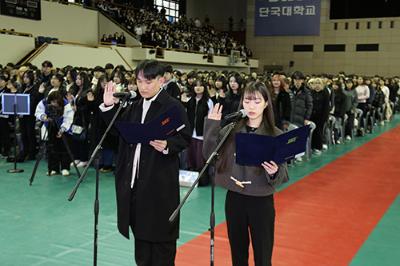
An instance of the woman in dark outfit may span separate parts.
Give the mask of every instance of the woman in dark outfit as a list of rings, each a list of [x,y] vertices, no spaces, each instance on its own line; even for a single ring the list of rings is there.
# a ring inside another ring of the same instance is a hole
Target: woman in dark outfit
[[[329,117],[330,105],[330,96],[328,90],[324,86],[322,79],[316,78],[314,81],[314,89],[312,92],[312,96],[313,106],[312,110],[311,119],[316,125],[316,127],[313,133],[312,142],[312,148],[315,154],[321,154],[322,147],[323,143],[323,128]]]
[[[89,142],[88,138],[90,121],[89,117],[89,113],[88,109],[89,103],[87,96],[90,86],[90,82],[88,77],[85,72],[81,72],[77,75],[76,82],[78,91],[74,94],[74,98],[72,106],[75,112],[74,121],[74,125],[78,125],[84,128],[86,136],[84,132],[82,138],[77,138],[73,139],[73,148],[74,160],[78,167],[86,167],[89,157]]]
[[[282,85],[282,89],[279,93],[277,97],[276,103],[277,107],[276,108],[278,115],[278,124],[276,124],[276,126],[285,131],[287,129],[290,119],[292,104],[293,93],[290,89],[290,80],[287,78],[285,78],[281,80]]]
[[[357,98],[357,94],[354,88],[354,85],[352,79],[347,79],[345,82],[345,88],[343,92],[346,97],[346,101],[349,102],[349,107],[345,110],[348,110],[346,114],[348,115],[348,119],[346,124],[345,127],[345,132],[346,140],[351,140],[352,132],[354,128],[354,125],[355,111],[357,107],[358,103]]]
[[[239,109],[240,102],[243,88],[242,87],[244,82],[242,77],[241,77],[239,73],[234,73],[229,77],[228,84],[229,90],[226,94],[224,105],[223,116],[230,113],[238,111]]]
[[[8,115],[3,115],[1,112],[1,99],[0,102],[0,152],[3,157],[7,157],[9,155],[10,147],[10,128],[9,121],[10,119]],[[2,93],[10,93],[10,91],[7,87],[8,78],[4,75],[0,75],[0,98]]]
[[[223,106],[225,102],[225,100],[227,89],[227,82],[225,76],[221,75],[217,77],[215,81],[215,86],[216,94],[215,96],[211,98],[214,103],[214,104],[219,103]]]
[[[35,159],[36,151],[36,139],[35,124],[36,120],[35,116],[35,112],[37,104],[42,100],[42,94],[39,94],[38,90],[39,84],[34,82],[34,75],[33,71],[29,71],[25,72],[23,76],[23,83],[21,93],[25,94],[29,94],[30,100],[30,115],[25,115],[20,118],[21,125],[21,130],[23,145],[23,155],[21,160],[26,159],[31,160]]]
[[[260,82],[248,83],[242,96],[241,105],[247,113],[247,118],[241,121],[236,125],[223,147],[216,162],[216,184],[227,189],[225,209],[233,266],[243,266],[248,264],[249,232],[251,237],[254,254],[255,266],[271,265],[274,236],[275,213],[273,195],[276,186],[288,180],[287,164],[278,165],[273,161],[265,162],[258,166],[243,166],[235,163],[235,133],[244,132],[255,134],[274,136],[280,134],[280,130],[275,127],[270,95],[265,85]],[[220,123],[222,112],[220,105],[216,104],[205,122],[203,154],[207,159],[216,146],[219,138],[223,136],[227,127],[221,128]]]
[[[193,95],[187,103],[184,103],[187,113],[189,121],[191,127],[192,137],[190,145],[188,149],[188,165],[189,169],[196,171],[201,171],[205,163],[202,155],[203,137],[204,120],[207,116],[209,112],[213,107],[213,103],[208,94],[206,82],[201,79],[197,79],[195,83]],[[203,176],[199,182],[199,186],[208,185],[208,176]]]
[[[280,74],[276,73],[271,77],[271,86],[268,86],[268,88],[272,97],[272,102],[274,114],[275,121],[275,125],[280,128],[280,115],[278,109],[278,100],[277,102],[280,93],[283,89],[283,83]]]
[[[343,91],[345,85],[339,80],[334,80],[332,83],[332,92],[334,96],[334,115],[338,122],[339,119],[344,122],[345,115],[347,111],[347,108],[350,109],[350,102],[348,98],[346,96]],[[335,125],[334,130],[334,135],[335,143],[341,143],[338,141],[340,141],[339,137],[343,138],[343,140],[345,136],[341,136],[340,133],[341,133]]]

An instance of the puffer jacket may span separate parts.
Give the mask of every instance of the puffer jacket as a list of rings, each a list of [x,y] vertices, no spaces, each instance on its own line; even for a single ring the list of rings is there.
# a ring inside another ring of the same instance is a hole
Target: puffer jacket
[[[305,87],[304,83],[298,90],[294,86],[292,89],[294,96],[292,101],[291,118],[290,122],[294,124],[299,126],[303,126],[304,124],[304,120],[310,120],[312,112],[313,106],[313,101],[311,93],[309,89]]]

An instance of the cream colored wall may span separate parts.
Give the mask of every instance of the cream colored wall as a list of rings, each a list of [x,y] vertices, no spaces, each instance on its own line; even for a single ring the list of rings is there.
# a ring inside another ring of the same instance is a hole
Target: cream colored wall
[[[119,27],[110,21],[104,16],[96,11],[80,8],[82,7],[71,5],[65,5],[44,1],[42,1],[42,21],[36,21],[11,17],[0,16],[0,24],[2,28],[10,29],[12,28],[17,31],[31,33],[35,36],[45,35],[59,38],[60,41],[66,41],[97,45],[99,38],[99,33],[122,31]],[[98,65],[102,66],[109,62],[115,65],[121,64],[128,68],[134,68],[138,61],[145,59],[155,59],[155,54],[149,54],[150,49],[115,47],[117,46],[92,48],[82,46],[66,45],[49,45],[44,51],[35,58],[32,63],[39,66],[44,60],[48,60],[52,61],[54,66],[59,67],[63,67],[67,65],[91,67]],[[165,51],[165,58],[159,60],[177,66],[181,66],[180,69],[194,69],[235,70],[249,73],[251,68],[258,68],[258,60],[250,60],[250,66],[240,62],[233,65],[229,65],[229,58],[221,56],[214,56],[214,63],[208,63],[207,59],[203,59],[203,54],[199,54],[170,51]],[[28,52],[33,49],[33,43],[30,44],[31,49],[21,48],[16,49],[13,45],[13,51],[16,55],[8,61],[15,62],[24,56]],[[131,36],[126,33],[127,45],[138,45],[139,43]],[[7,61],[6,56],[11,56],[11,53],[6,52],[2,61]],[[6,50],[5,49],[0,52],[2,57]],[[0,45],[7,47],[9,45],[5,43]],[[236,0],[239,2],[243,0]]]
[[[15,64],[21,59],[28,53],[35,48],[35,42],[33,37],[26,37],[10,35],[0,34],[0,64],[6,65],[5,64],[10,62]]]
[[[5,16],[0,15],[0,24],[1,28],[12,29],[21,32],[31,33],[35,36],[44,36],[55,37],[62,41],[67,41],[94,45],[98,44],[103,34],[111,34],[124,32],[127,42],[126,44],[130,46],[141,45],[136,39],[97,11],[87,9],[74,5],[64,5],[46,1],[42,1],[42,20],[38,21]]]
[[[113,34],[116,32],[120,33],[123,32],[126,38],[126,45],[131,46],[141,45],[141,43],[133,37],[127,32],[123,30],[99,12],[98,14],[99,24],[99,36],[98,41],[100,42],[101,37],[105,34],[108,36],[109,34]]]
[[[55,67],[64,67],[68,65],[79,67],[87,67],[92,68],[98,65],[104,67],[106,63],[111,63],[115,65],[124,65],[128,70],[129,67],[122,59],[114,49],[113,47],[106,47],[92,48],[80,46],[68,45],[62,45],[50,44],[45,50],[36,57],[35,57],[31,63],[38,66],[44,61],[47,60],[51,61]]]
[[[134,69],[139,61],[146,59],[155,59],[155,54],[150,54],[149,48],[139,48],[119,47],[115,46],[92,48],[83,46],[50,44],[46,49],[33,59],[32,64],[39,65],[45,60],[50,60],[55,67],[63,67],[69,65],[80,67],[87,67],[91,68],[97,65],[103,66],[107,63],[111,63],[114,65],[124,65],[126,69]],[[250,67],[256,68],[259,63],[255,60],[251,60],[249,66],[242,63],[238,63],[234,65],[228,65],[228,57],[214,56],[214,63],[208,63],[203,59],[201,54],[197,54],[169,51],[165,51],[165,59],[158,60],[170,64],[175,68],[189,70],[198,69],[221,70],[232,70],[250,73]]]
[[[397,52],[400,47],[400,18],[380,18],[368,19],[334,20],[329,19],[329,0],[321,0],[321,17],[320,36],[290,36],[268,37],[254,37],[254,0],[250,0],[248,5],[247,42],[248,46],[253,50],[254,54],[259,60],[259,71],[262,71],[264,65],[282,65],[285,71],[289,71],[300,70],[306,73],[337,73],[342,70],[348,73],[355,73],[367,75],[373,75],[377,74],[387,76],[399,75],[400,71],[400,54]],[[369,43],[379,43],[379,52],[356,52],[356,44],[366,44]],[[346,52],[324,52],[324,44],[346,44]],[[314,44],[314,52],[293,52],[293,44]],[[378,28],[378,21],[383,21],[383,25],[382,30]],[[390,29],[390,21],[394,21],[396,28]],[[289,62],[294,60],[294,67],[289,70]],[[343,29],[346,21],[350,24],[348,30]],[[367,21],[371,21],[371,29],[366,29]],[[360,22],[360,29],[355,29],[356,22]],[[334,30],[334,23],[338,22],[338,30]]]
[[[18,32],[24,32],[33,34],[35,37],[44,35],[57,38],[63,41],[69,41],[90,44],[98,44],[98,12],[73,5],[66,5],[45,1],[41,1],[42,11],[42,19],[38,21],[7,16],[0,15],[0,22],[1,28],[10,29],[14,29]]]
[[[187,73],[194,70],[197,71],[224,71],[224,70],[228,71],[232,71],[243,72],[248,74],[250,73],[248,69],[244,68],[221,67],[210,66],[192,65],[188,65],[176,63],[171,63],[171,65],[173,68],[182,72],[186,72]]]
[[[171,64],[190,65],[192,69],[193,67],[212,68],[224,68],[235,69],[238,71],[250,72],[250,68],[258,68],[258,60],[250,59],[250,65],[246,65],[244,62],[239,62],[233,65],[230,65],[228,57],[224,56],[213,56],[214,62],[212,63],[206,61],[208,60],[203,58],[203,54],[189,53],[173,51],[165,50],[163,59],[157,59],[162,62],[167,62]],[[144,48],[146,49],[138,48],[134,48],[134,60],[152,59],[156,59],[155,53],[151,54],[150,51],[155,49]]]
[[[135,57],[135,53],[134,51],[138,48],[120,47],[112,46],[113,50],[119,54],[126,62],[125,64],[129,65],[130,66],[126,69],[134,69],[136,66],[136,62],[132,59]],[[137,49],[141,49],[143,48],[139,48]]]

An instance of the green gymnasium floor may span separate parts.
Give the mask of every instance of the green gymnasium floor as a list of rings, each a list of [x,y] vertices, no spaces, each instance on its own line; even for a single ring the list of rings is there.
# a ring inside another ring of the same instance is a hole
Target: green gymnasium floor
[[[372,149],[384,154],[389,154],[394,161],[400,142],[400,119],[398,115],[392,122],[377,129],[374,133],[345,144],[335,146],[318,157],[313,157],[311,161],[298,164],[289,168],[290,182],[281,188],[276,196],[277,216],[277,233],[274,260],[274,265],[373,265],[386,266],[399,265],[400,257],[399,247],[400,239],[400,181],[391,184],[389,176],[399,176],[399,165],[374,164],[373,159],[364,167],[374,167],[371,173],[384,175],[383,184],[365,185],[354,190],[354,199],[364,199],[364,194],[377,194],[377,199],[374,203],[382,212],[375,212],[373,219],[367,220],[365,229],[360,229],[355,241],[351,243],[351,247],[344,251],[338,250],[336,256],[344,260],[333,259],[327,249],[336,245],[340,236],[331,235],[323,236],[320,247],[313,250],[306,245],[316,243],[306,243],[296,252],[288,252],[290,243],[296,243],[295,235],[290,230],[299,222],[312,217],[307,209],[291,208],[292,197],[300,195],[303,188],[308,189],[307,194],[314,193],[307,186],[307,181],[317,180],[335,173],[329,166],[341,162],[341,157],[350,158],[346,163],[357,165],[357,158],[369,156]],[[33,167],[33,162],[18,164],[26,172],[19,174],[8,174],[6,170],[12,168],[12,164],[0,160],[0,266],[48,265],[93,265],[93,206],[95,182],[93,169],[90,170],[86,179],[81,185],[74,200],[70,202],[66,200],[76,181],[76,174],[69,177],[56,176],[50,177],[45,175],[46,162],[42,161],[32,187],[27,184]],[[209,205],[210,192],[208,187],[195,189],[181,213],[181,231],[176,265],[207,265],[209,253],[207,244],[208,239]],[[133,242],[120,236],[116,228],[116,217],[114,183],[112,174],[103,174],[100,178],[100,200],[98,265],[134,265],[133,254]],[[216,190],[216,221],[217,225],[216,265],[229,265],[229,251],[224,230],[224,213],[223,209],[225,193],[221,188]],[[339,230],[337,234],[348,234],[337,224],[314,224],[303,234],[309,234],[311,239],[318,239],[315,232],[325,231],[332,225],[331,231]],[[322,210],[329,200],[320,193],[319,204],[310,207]],[[389,194],[383,189],[389,189],[397,197],[381,199],[380,193]],[[352,229],[349,234],[354,233],[358,221],[346,221]],[[328,186],[331,179],[327,178],[319,182],[320,187]],[[343,181],[343,190],[353,191]],[[348,175],[357,176],[356,169]],[[364,212],[368,217],[369,209],[364,208]],[[314,258],[316,251],[323,255]],[[181,188],[181,196],[188,190]],[[330,212],[339,211],[331,207]],[[288,225],[292,220],[295,225]],[[351,155],[359,156],[352,159]],[[381,143],[380,139],[387,140]]]

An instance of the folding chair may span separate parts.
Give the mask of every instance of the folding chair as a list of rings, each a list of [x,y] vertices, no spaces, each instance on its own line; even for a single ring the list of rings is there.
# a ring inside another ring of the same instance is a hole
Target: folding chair
[[[307,145],[305,155],[306,155],[306,159],[309,160],[310,160],[312,152],[312,148],[311,147],[313,131],[315,130],[316,126],[316,124],[314,122],[310,121],[310,134],[307,140]]]

